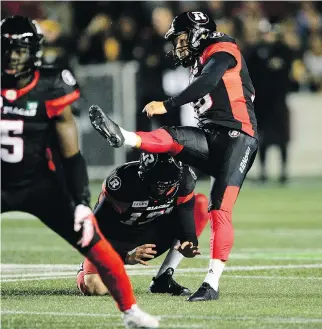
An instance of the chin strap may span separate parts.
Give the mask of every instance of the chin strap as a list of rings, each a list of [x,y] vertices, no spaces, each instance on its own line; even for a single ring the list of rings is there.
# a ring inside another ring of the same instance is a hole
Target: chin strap
[[[18,80],[25,78],[27,78],[29,74],[30,78],[31,78],[34,71],[32,68],[29,68],[29,69],[22,72],[17,73],[12,75],[7,73],[3,71],[1,73],[2,87],[7,89],[12,88],[16,88]]]

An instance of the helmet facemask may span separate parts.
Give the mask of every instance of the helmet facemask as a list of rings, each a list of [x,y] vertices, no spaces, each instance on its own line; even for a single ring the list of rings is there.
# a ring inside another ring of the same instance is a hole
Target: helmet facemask
[[[210,30],[196,25],[195,27],[179,34],[168,36],[167,38],[172,42],[173,48],[167,55],[173,59],[176,67],[177,66],[189,67],[193,65],[198,56],[200,56],[204,48],[203,45],[204,42],[208,37]],[[187,44],[183,46],[178,47],[177,43],[181,41],[181,35],[187,35],[186,40]],[[178,56],[178,51],[186,51],[186,56],[182,57]]]
[[[183,168],[181,162],[178,162],[172,157],[165,154],[154,154],[142,153],[140,158],[140,162],[138,174],[141,179],[147,187],[151,199],[159,201],[165,201],[173,196],[177,193],[182,175]]]

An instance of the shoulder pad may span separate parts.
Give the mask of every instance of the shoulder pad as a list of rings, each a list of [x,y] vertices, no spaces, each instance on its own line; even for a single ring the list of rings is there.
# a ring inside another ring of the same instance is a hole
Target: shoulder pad
[[[195,173],[192,168],[186,165],[184,165],[183,168],[183,175],[181,180],[180,185],[178,192],[178,196],[184,196],[189,194],[194,191],[197,179],[197,177]]]
[[[39,68],[40,74],[40,78],[42,83],[46,85],[48,92],[49,92],[48,99],[55,99],[72,93],[79,89],[76,79],[70,69],[59,69],[53,66],[43,66]]]

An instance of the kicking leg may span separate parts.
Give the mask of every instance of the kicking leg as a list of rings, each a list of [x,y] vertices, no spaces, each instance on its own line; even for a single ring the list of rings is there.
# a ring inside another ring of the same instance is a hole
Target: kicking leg
[[[207,138],[203,130],[193,127],[170,127],[162,128],[149,132],[129,132],[122,128],[112,120],[97,106],[94,105],[89,108],[89,117],[94,128],[114,147],[120,147],[124,144],[150,153],[169,153],[185,163],[200,169],[206,173],[209,171],[207,167],[209,155],[208,144]]]

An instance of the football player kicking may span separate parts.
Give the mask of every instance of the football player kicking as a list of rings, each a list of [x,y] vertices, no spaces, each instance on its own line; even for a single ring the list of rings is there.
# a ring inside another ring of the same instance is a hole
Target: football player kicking
[[[149,117],[166,113],[187,103],[192,103],[199,121],[198,127],[166,127],[150,132],[130,132],[120,127],[103,113],[96,105],[90,108],[90,117],[93,125],[108,141],[112,147],[119,147],[124,144],[151,153],[168,152],[183,162],[197,168],[213,177],[210,195],[210,204],[209,209],[212,232],[210,244],[211,248],[211,256],[208,273],[199,289],[187,299],[192,302],[219,299],[219,281],[233,245],[234,236],[232,221],[232,210],[246,175],[253,163],[258,147],[257,126],[253,103],[255,92],[243,57],[234,39],[226,34],[216,31],[216,23],[203,12],[194,11],[180,14],[173,21],[165,37],[173,43],[172,55],[177,65],[190,67],[191,77],[190,85],[178,95],[162,102],[154,101],[146,105],[144,110]]]
[[[99,231],[95,218],[90,207],[90,196],[88,186],[88,177],[84,159],[79,150],[76,125],[69,105],[79,97],[79,90],[73,76],[68,70],[58,71],[41,67],[41,45],[43,37],[36,23],[25,17],[14,16],[4,19],[1,23],[1,123],[1,179],[2,183],[1,196],[1,212],[16,211],[26,212],[38,217],[41,221],[67,241],[95,265],[104,283],[108,288],[123,315],[123,322],[127,328],[158,328],[159,320],[142,311],[137,306],[130,281],[124,269],[124,264],[119,256]],[[51,144],[51,137],[55,138],[61,154],[67,189],[61,186],[57,177],[49,168],[46,156],[46,147]]]
[[[133,265],[139,263],[148,266],[148,261],[159,256],[169,249],[169,251],[155,278],[151,281],[150,288],[151,293],[167,293],[177,296],[187,296],[191,294],[190,290],[180,285],[172,278],[174,271],[184,256],[193,257],[199,254],[197,236],[200,235],[208,221],[207,198],[201,194],[194,194],[196,177],[193,171],[188,167],[167,154],[154,154],[142,153],[139,161],[130,162],[116,168],[103,183],[103,188],[94,212],[102,233],[108,240],[119,254],[126,264]],[[80,290],[86,295],[101,295],[106,294],[108,290],[101,280],[95,266],[86,258],[77,275],[77,284]]]

